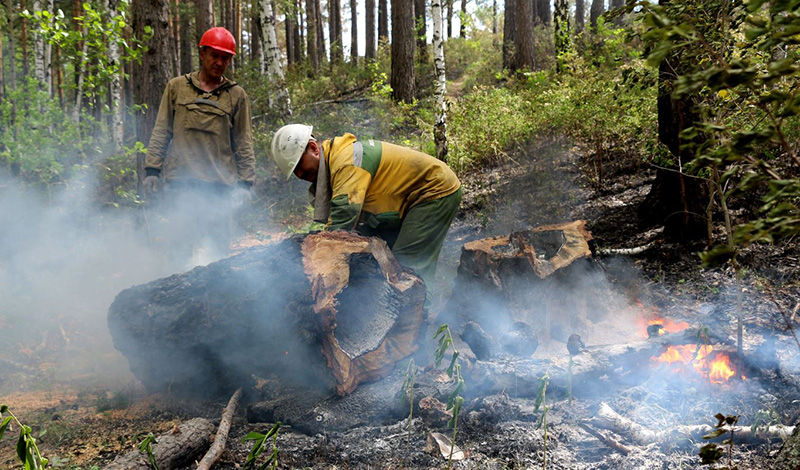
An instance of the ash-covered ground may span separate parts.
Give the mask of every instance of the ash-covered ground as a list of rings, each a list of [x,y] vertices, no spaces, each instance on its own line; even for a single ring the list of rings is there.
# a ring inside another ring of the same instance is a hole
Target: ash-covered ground
[[[666,326],[681,323],[704,332],[723,350],[735,351],[739,317],[743,323],[743,350],[748,364],[727,381],[716,383],[709,378],[709,365],[696,368],[693,361],[665,363],[654,357],[641,363],[619,366],[637,370],[625,383],[613,369],[593,382],[575,383],[572,394],[563,384],[568,353],[562,340],[544,338],[531,359],[500,355],[491,360],[511,370],[507,388],[484,387],[473,358],[466,354],[461,357],[465,382],[464,403],[459,414],[456,443],[465,458],[453,462],[451,468],[652,469],[705,468],[698,454],[702,438],[644,442],[630,435],[601,428],[595,419],[603,404],[650,431],[665,432],[683,426],[716,424],[715,414],[737,415],[741,425],[795,425],[800,407],[800,348],[788,327],[798,314],[798,244],[753,247],[742,253],[743,268],[738,275],[731,269],[702,269],[697,254],[704,246],[685,247],[661,242],[659,227],[640,225],[637,214],[653,180],[639,162],[623,156],[604,163],[602,179],[598,179],[596,163],[563,139],[545,139],[520,149],[492,171],[463,177],[465,200],[441,256],[434,313],[443,310],[452,294],[462,244],[468,241],[546,224],[585,219],[600,252],[593,262],[591,289],[582,292],[585,320],[580,325],[581,338],[589,350],[647,341],[646,326],[656,318]],[[279,450],[279,468],[443,468],[448,464],[431,433],[453,436],[448,413],[436,409],[437,402],[446,402],[450,389],[446,376],[432,365],[434,317],[427,342],[415,359],[417,367],[414,410],[411,422],[401,393],[406,363],[382,383],[363,386],[348,399],[371,403],[370,412],[354,413],[337,398],[304,396],[302,390],[271,390],[269,381],[260,392],[248,394],[249,401],[284,395],[299,403],[315,402],[295,425],[282,425],[276,444]],[[81,386],[75,381],[53,380],[45,393],[19,387],[7,375],[1,396],[36,428],[48,431],[41,436],[42,450],[68,468],[102,467],[116,455],[134,448],[139,434],[167,432],[180,420],[200,416],[218,420],[225,402],[192,403],[169,395],[147,395],[135,381],[107,390]],[[242,406],[234,419],[228,445],[216,469],[242,468],[252,444],[241,439],[251,431],[266,432],[273,422],[260,422]],[[719,465],[732,464],[743,470],[769,468],[781,445],[780,439],[740,442],[735,435],[732,455],[725,454]],[[533,364],[552,379],[544,394],[522,369]],[[14,439],[0,441],[0,468],[12,467]],[[637,247],[655,241],[654,246],[634,256],[603,254],[603,250]],[[602,441],[581,426],[589,426],[607,439]],[[614,448],[610,441],[618,442],[627,452]]]

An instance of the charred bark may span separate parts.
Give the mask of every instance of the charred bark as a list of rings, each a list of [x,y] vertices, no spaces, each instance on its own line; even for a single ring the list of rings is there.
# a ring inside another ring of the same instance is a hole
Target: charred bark
[[[131,369],[149,390],[170,390],[188,395],[220,396],[250,382],[253,375],[266,378],[275,376],[285,383],[348,395],[362,382],[377,380],[390,372],[395,363],[414,352],[423,317],[424,285],[419,278],[401,268],[383,241],[342,232],[300,235],[270,246],[251,249],[229,259],[122,291],[110,307],[108,320],[115,346],[128,358]]]
[[[200,457],[212,441],[214,426],[210,420],[199,418],[195,418],[178,426],[177,430],[158,436],[157,441],[152,447],[153,453],[160,469],[165,470],[187,467]],[[118,457],[103,470],[152,470],[146,454],[141,452],[137,449]]]

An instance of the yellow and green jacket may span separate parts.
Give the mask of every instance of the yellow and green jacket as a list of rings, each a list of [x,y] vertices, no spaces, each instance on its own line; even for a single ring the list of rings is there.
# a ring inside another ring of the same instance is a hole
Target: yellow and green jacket
[[[252,138],[250,108],[246,92],[234,82],[224,78],[222,85],[210,92],[204,91],[195,83],[199,83],[198,71],[171,79],[163,94],[156,123],[152,133],[145,162],[145,168],[148,175],[162,173],[166,179],[176,181],[199,181],[229,185],[239,182],[251,185],[255,175],[255,161]]]
[[[460,188],[460,182],[452,170],[443,162],[431,156],[411,149],[388,143],[374,140],[358,141],[353,134],[348,133],[322,143],[322,148],[330,180],[331,194],[330,218],[327,226],[328,230],[340,229],[353,230],[359,222],[374,228],[399,228],[400,222],[408,211],[418,204],[444,197],[454,193]]]

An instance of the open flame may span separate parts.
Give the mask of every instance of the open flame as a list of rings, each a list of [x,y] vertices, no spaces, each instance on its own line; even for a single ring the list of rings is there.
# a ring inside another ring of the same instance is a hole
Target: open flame
[[[720,384],[726,382],[737,374],[728,354],[719,351],[715,352],[712,345],[704,345],[688,344],[669,346],[665,352],[658,356],[652,358],[653,362],[667,364],[673,364],[690,366],[703,377],[707,377],[711,383]],[[687,368],[677,367],[674,371],[680,373]],[[741,379],[747,379],[742,373]]]

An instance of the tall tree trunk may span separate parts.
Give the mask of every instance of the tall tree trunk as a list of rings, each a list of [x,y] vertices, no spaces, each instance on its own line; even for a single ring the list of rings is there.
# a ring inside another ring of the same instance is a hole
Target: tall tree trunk
[[[562,72],[563,55],[569,51],[571,38],[570,34],[569,13],[569,4],[568,0],[555,0],[554,29],[554,41],[556,56],[557,72]]]
[[[187,8],[188,4],[184,0],[183,11],[179,8],[179,31],[180,53],[180,61],[179,74],[186,74],[191,72],[193,68],[192,63],[192,54],[197,44],[192,41],[191,28],[191,17]]]
[[[509,70],[513,69],[515,62],[517,34],[516,23],[516,4],[517,0],[505,0],[504,17],[504,27],[502,51],[503,53],[503,68]]]
[[[497,0],[493,0],[492,9],[492,32],[495,36],[498,32],[498,25],[497,4]]]
[[[536,17],[539,22],[544,25],[549,26],[551,22],[550,0],[535,0]]]
[[[619,10],[625,6],[625,0],[610,0],[610,5],[609,10]],[[624,22],[624,14],[620,11],[613,21],[614,25],[618,28],[623,26]]]
[[[391,86],[393,90],[393,99],[411,104],[415,96],[414,51],[415,45],[413,4],[410,0],[392,0],[392,31],[391,54]]]
[[[428,59],[427,54],[427,42],[426,19],[426,0],[415,0],[415,6],[414,10],[415,20],[415,31],[417,39],[417,45],[419,61],[421,63],[426,63]]]
[[[534,50],[534,35],[532,3],[530,0],[516,0],[516,33],[515,56],[515,70],[533,70],[535,61]]]
[[[341,63],[343,60],[342,33],[341,22],[341,5],[340,0],[328,0],[329,18],[329,34],[331,57],[331,63]]]
[[[6,86],[5,81],[3,63],[3,35],[4,34],[0,33],[0,105],[4,101],[5,91]]]
[[[284,75],[281,63],[280,48],[277,40],[276,27],[276,18],[273,0],[259,0],[259,7],[263,41],[262,48],[265,58],[263,62],[261,71],[262,75],[267,75],[274,90],[275,100],[270,93],[269,108],[277,110],[279,115],[284,118],[292,116],[289,94],[285,84]]]
[[[6,6],[7,22],[6,26],[8,34],[8,50],[10,51],[9,58],[9,77],[8,88],[12,90],[16,88],[16,34],[15,30],[16,18],[16,12],[14,6],[14,0],[6,0]]]
[[[444,53],[443,46],[443,15],[442,0],[432,0],[431,10],[431,14],[433,22],[433,46],[434,64],[436,76],[435,98],[436,102],[436,120],[434,128],[434,139],[436,151],[436,157],[445,162],[448,153],[447,134],[446,129],[447,111],[447,107],[445,99],[446,89],[446,74]]]
[[[53,50],[53,72],[52,72],[54,83],[54,90],[57,95],[59,100],[59,104],[63,110],[64,104],[63,73],[63,69],[61,57],[61,52],[59,47],[55,46]]]
[[[214,25],[214,21],[213,0],[196,0],[196,15],[195,19],[196,31],[196,35],[195,44],[199,43],[202,34]]]
[[[467,0],[461,0],[460,24],[460,29],[459,34],[460,38],[466,38],[466,29],[467,7],[466,9],[467,4]]]
[[[366,38],[365,45],[365,57],[367,61],[376,59],[376,39],[375,34],[376,30],[375,17],[375,9],[376,7],[375,0],[365,0],[365,34]]]
[[[237,49],[237,53],[243,51],[242,42],[242,36],[243,38],[242,29],[243,31],[242,22],[242,0],[234,0],[234,28],[232,31],[235,37]]]
[[[88,63],[87,57],[88,55],[88,41],[84,40],[81,49],[81,51],[77,59],[77,63],[78,67],[76,71],[76,76],[77,84],[75,100],[75,107],[73,113],[73,119],[75,123],[79,123],[81,113],[84,103],[84,87],[86,71]],[[86,38],[88,33],[88,27],[84,21],[82,32],[84,38]],[[166,68],[168,69],[169,64],[167,61]]]
[[[314,0],[316,4],[315,8],[316,18],[316,34],[317,46],[319,53],[320,60],[324,63],[327,59],[326,46],[324,36],[324,18],[323,20],[321,1],[319,0]]]
[[[358,17],[357,4],[357,0],[350,0],[351,20],[351,49],[350,60],[353,65],[357,64],[359,55],[358,40],[358,36],[357,21]]]
[[[285,4],[284,8],[285,18],[284,24],[285,28],[286,48],[286,53],[287,65],[290,66],[295,62],[295,53],[294,49],[296,45],[294,41],[294,31],[296,27],[293,11],[295,9],[291,6]]]
[[[38,25],[34,25],[34,47],[35,51],[34,64],[34,71],[35,77],[40,85],[40,89],[44,91],[49,95],[52,95],[51,65],[51,55],[52,51],[51,44],[40,34]],[[33,7],[34,11],[46,11],[53,14],[53,0],[33,0]]]
[[[388,42],[389,35],[388,16],[388,0],[378,0],[378,45],[379,47],[384,43]]]
[[[318,72],[320,67],[320,61],[318,44],[317,39],[317,15],[316,10],[317,0],[306,0],[307,33],[307,50],[310,63],[314,72]]]
[[[20,41],[22,56],[22,70],[24,81],[29,77],[29,63],[27,39],[27,20],[24,16],[19,19],[21,24],[20,33]],[[26,0],[20,0],[20,11],[26,10]]]
[[[114,150],[119,152],[122,148],[124,139],[124,119],[122,101],[122,83],[123,65],[121,61],[118,44],[115,37],[109,41],[108,57],[110,64],[116,65],[118,68],[117,72],[112,75],[109,86],[111,103],[111,119],[112,139],[114,143]],[[108,18],[113,19],[119,15],[119,0],[108,0]]]
[[[604,5],[604,0],[592,0],[590,8],[590,25],[593,31],[596,31],[597,23],[598,18],[604,13],[605,6]]]
[[[250,56],[251,60],[260,64],[263,56],[262,43],[263,42],[262,37],[263,36],[262,27],[260,21],[260,13],[255,4],[251,10],[251,28],[250,32],[251,44],[251,54]]]
[[[135,63],[133,70],[133,86],[134,102],[147,106],[144,114],[138,114],[136,133],[139,142],[148,142],[156,120],[158,110],[163,92],[169,79],[169,59],[167,54],[169,33],[168,28],[169,7],[166,0],[134,0],[132,8],[133,12],[133,31],[136,38],[144,37],[144,30],[148,25],[152,30],[153,35],[146,45],[148,49],[142,56],[140,63]],[[144,176],[144,161],[141,156],[138,162],[139,188],[141,191],[141,181]]]
[[[170,55],[171,75],[174,76],[180,74],[180,49],[179,32],[178,5],[177,0],[170,1],[169,29],[170,33],[169,39],[170,47]]]
[[[585,24],[585,0],[575,0],[575,28],[576,34],[580,33],[584,30]]]
[[[302,6],[299,0],[292,0],[293,7],[292,12],[293,17],[295,20],[295,26],[292,39],[294,43],[294,63],[299,63],[303,61],[304,57],[304,40],[303,31],[304,23],[303,25]]]
[[[447,0],[447,34],[446,39],[452,38],[453,22],[453,0]]]

